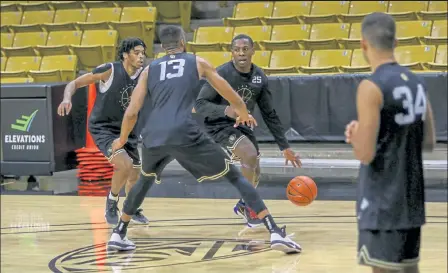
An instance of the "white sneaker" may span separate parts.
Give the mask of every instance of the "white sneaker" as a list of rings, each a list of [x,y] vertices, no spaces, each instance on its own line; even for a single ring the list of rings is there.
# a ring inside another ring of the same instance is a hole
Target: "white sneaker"
[[[297,253],[301,253],[302,249],[300,245],[292,241],[290,237],[286,235],[285,226],[281,228],[280,232],[276,233],[271,233],[271,248],[278,251],[281,251],[287,254]]]
[[[124,236],[123,238],[117,233],[113,233],[108,243],[107,244],[107,248],[110,249],[121,251],[127,251],[136,249],[136,247],[134,243],[127,238],[127,236]]]

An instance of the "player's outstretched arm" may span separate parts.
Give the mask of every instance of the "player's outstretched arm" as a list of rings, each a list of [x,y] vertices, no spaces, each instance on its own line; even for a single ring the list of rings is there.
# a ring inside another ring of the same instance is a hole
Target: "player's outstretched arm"
[[[426,109],[426,111],[424,123],[424,134],[423,149],[426,151],[433,151],[436,143],[436,138],[434,122],[433,113],[431,105],[429,100],[427,96]]]
[[[109,78],[112,72],[112,63],[107,63],[101,65],[97,67],[91,72],[83,75],[68,83],[66,87],[65,87],[63,100],[58,108],[58,115],[63,116],[68,115],[72,107],[71,100],[72,97],[76,91],[78,89],[101,80],[101,81],[106,82]]]
[[[246,105],[243,100],[236,91],[232,88],[228,82],[219,75],[214,67],[205,60],[197,56],[197,64],[198,72],[200,77],[205,77],[207,80],[216,91],[233,106],[238,115],[237,122],[240,122],[252,127],[255,125],[257,125],[255,120],[248,112]]]

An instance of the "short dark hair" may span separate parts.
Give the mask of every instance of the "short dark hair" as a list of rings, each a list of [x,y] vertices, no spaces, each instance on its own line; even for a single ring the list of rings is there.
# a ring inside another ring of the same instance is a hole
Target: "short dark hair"
[[[247,39],[252,47],[254,46],[254,43],[251,37],[245,34],[240,34],[236,36],[232,39],[232,47],[234,43],[237,40],[243,39]]]
[[[184,39],[185,39],[183,29],[180,27],[175,25],[171,25],[163,28],[160,33],[160,37],[159,37],[163,48],[166,50],[174,49],[179,47],[180,45],[180,41]]]
[[[146,46],[144,42],[140,39],[135,37],[130,37],[121,41],[121,42],[118,49],[118,56],[120,60],[124,60],[124,56],[123,55],[124,53],[128,53],[137,46],[143,46],[146,51]]]
[[[382,50],[393,50],[395,45],[396,27],[394,19],[389,15],[384,13],[377,12],[369,14],[365,17],[362,23],[362,35],[374,48]]]

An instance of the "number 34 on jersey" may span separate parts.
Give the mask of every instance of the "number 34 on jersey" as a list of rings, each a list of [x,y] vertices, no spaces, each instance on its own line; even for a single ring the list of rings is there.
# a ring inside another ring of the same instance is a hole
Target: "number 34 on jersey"
[[[426,108],[426,97],[424,89],[422,85],[418,83],[415,98],[411,90],[408,86],[400,86],[393,89],[393,98],[402,102],[402,107],[404,111],[395,115],[394,119],[396,123],[400,125],[404,125],[411,124],[418,120],[425,120]]]

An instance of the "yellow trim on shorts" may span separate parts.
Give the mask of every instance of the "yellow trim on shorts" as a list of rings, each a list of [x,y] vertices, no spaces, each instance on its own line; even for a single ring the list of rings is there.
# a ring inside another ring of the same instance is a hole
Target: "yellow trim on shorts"
[[[221,178],[227,174],[230,169],[230,164],[233,164],[233,160],[231,159],[224,159],[225,161],[225,169],[221,172],[215,175],[209,176],[203,176],[197,179],[198,182],[200,183],[205,180],[215,180]]]
[[[142,170],[144,169],[141,169],[141,174],[147,177],[155,177],[155,183],[157,184],[161,184],[161,180],[158,177],[156,173],[147,173]]]
[[[232,146],[226,146],[226,147],[231,153],[231,157],[232,161],[241,161],[241,158],[238,157],[234,152],[234,151],[239,143],[245,138],[248,138],[244,135],[242,135],[236,140]],[[257,160],[261,158],[261,152],[260,154],[258,150]]]
[[[420,259],[419,257],[418,257],[414,259],[408,259],[404,260],[400,263],[388,262],[377,259],[371,258],[368,250],[366,246],[364,245],[363,245],[360,250],[358,254],[358,262],[361,264],[392,270],[400,270],[406,267],[417,265]]]
[[[123,149],[120,149],[116,151],[109,157],[106,157],[109,162],[111,162],[115,156],[123,152],[127,152]]]

